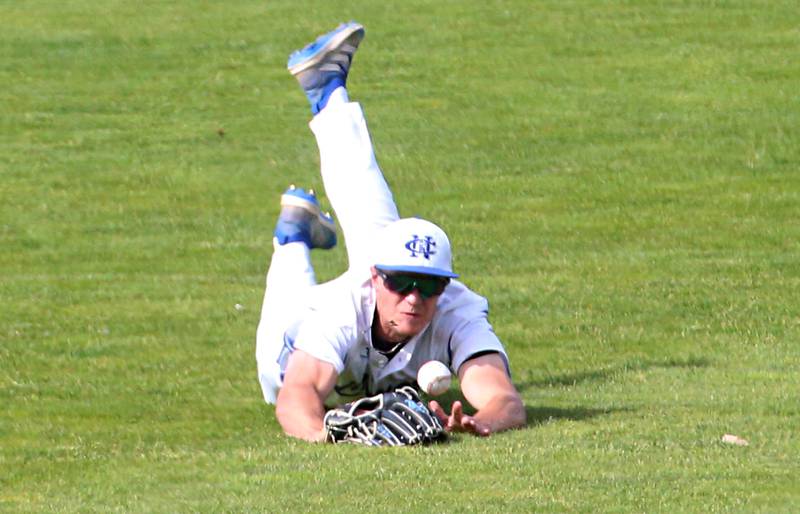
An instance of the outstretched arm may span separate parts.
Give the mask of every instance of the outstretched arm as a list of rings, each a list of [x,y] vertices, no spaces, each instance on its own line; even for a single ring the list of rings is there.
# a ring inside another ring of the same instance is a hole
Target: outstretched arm
[[[495,432],[524,426],[526,422],[526,415],[522,401],[506,371],[505,362],[499,354],[494,353],[480,356],[465,362],[459,370],[459,378],[463,395],[477,410],[474,416],[465,415],[460,401],[455,401],[449,416],[435,400],[430,403],[431,408],[441,420],[448,431],[462,431],[481,436],[487,436]]]
[[[276,405],[276,416],[286,435],[314,442],[321,442],[325,440],[325,433],[323,422],[325,412],[324,401],[336,383],[337,375],[334,365],[320,360],[301,350],[295,350],[289,358],[282,387],[278,395]]]

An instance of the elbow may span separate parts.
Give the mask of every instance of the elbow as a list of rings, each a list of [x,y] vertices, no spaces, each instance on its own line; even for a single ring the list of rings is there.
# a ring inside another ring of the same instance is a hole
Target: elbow
[[[521,428],[527,425],[527,413],[520,395],[515,395],[508,399],[508,411],[510,424],[509,428]]]
[[[511,393],[507,393],[496,397],[492,402],[493,406],[484,410],[482,417],[487,420],[492,428],[492,432],[498,432],[508,430],[523,428],[527,422],[527,414],[521,398],[518,394]]]
[[[291,410],[287,407],[287,401],[281,401],[280,394],[275,405],[275,415],[277,420],[284,432],[287,432],[288,418]]]
[[[296,390],[284,387],[278,395],[275,410],[275,416],[284,433],[288,436],[313,442],[321,442],[325,440],[325,431],[323,425],[324,408],[321,401],[313,394],[304,394],[304,389]]]
[[[275,406],[275,416],[280,426],[287,435],[294,435],[296,431],[295,426],[297,423],[296,419],[298,415],[302,410],[295,397],[291,388],[284,387],[279,392]]]
[[[521,398],[517,397],[517,404],[515,407],[517,424],[515,428],[521,428],[527,426],[527,413]]]

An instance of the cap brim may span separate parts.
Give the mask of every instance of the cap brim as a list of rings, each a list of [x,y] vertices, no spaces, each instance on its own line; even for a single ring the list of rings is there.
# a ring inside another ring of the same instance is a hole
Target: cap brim
[[[390,271],[412,273],[441,277],[452,278],[459,278],[458,274],[442,269],[419,266],[393,266],[375,265],[376,268],[385,271]]]

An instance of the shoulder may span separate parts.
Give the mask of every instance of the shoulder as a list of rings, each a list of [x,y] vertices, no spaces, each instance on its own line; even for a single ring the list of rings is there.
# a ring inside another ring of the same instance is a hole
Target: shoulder
[[[350,276],[344,275],[335,280],[312,287],[306,306],[306,310],[297,324],[294,336],[294,347],[305,351],[320,360],[332,363],[340,374],[343,371],[348,353],[362,337],[365,330],[366,313],[363,307],[364,284],[360,284]]]
[[[306,304],[307,310],[301,323],[306,326],[311,325],[316,326],[318,331],[323,330],[331,332],[344,332],[355,331],[369,321],[369,309],[374,307],[374,297],[369,281],[355,274],[346,273],[333,280],[313,286],[307,299]]]
[[[431,331],[435,340],[445,340],[451,344],[475,337],[488,332],[493,334],[493,330],[488,320],[489,305],[487,299],[471,290],[461,282],[453,280],[437,302],[437,311],[431,323]]]
[[[472,291],[461,282],[452,281],[438,303],[438,310],[432,323],[433,339],[440,341],[446,341],[453,368],[457,369],[466,360],[479,353],[499,352],[504,355],[505,351],[488,318],[489,307],[487,299]]]
[[[306,302],[308,308],[317,311],[356,311],[362,307],[362,299],[371,289],[369,282],[357,274],[345,273],[332,280],[312,286]]]

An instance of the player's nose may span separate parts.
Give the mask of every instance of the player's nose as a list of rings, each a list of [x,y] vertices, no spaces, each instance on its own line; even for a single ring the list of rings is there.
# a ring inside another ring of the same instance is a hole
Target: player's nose
[[[415,288],[406,295],[405,298],[406,302],[412,305],[416,305],[422,303],[424,299],[422,297],[417,289]]]

